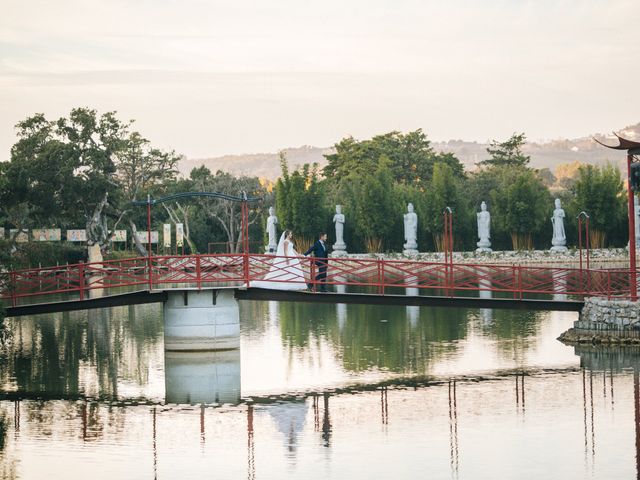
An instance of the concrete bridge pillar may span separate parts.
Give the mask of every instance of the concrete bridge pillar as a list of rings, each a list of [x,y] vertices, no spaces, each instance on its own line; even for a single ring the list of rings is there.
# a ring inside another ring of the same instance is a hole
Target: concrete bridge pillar
[[[346,323],[347,313],[347,305],[343,303],[336,303],[336,313],[339,330],[342,331]],[[337,276],[333,279],[339,284],[335,285],[335,289],[336,293],[342,294],[346,293],[346,285],[340,283],[346,282],[346,278],[342,276]]]
[[[405,281],[407,285],[415,285],[417,286],[405,287],[405,295],[410,296],[420,296],[418,285],[418,277],[413,275],[407,275]],[[406,306],[407,317],[409,321],[412,328],[415,328],[419,322],[420,310],[420,306]]]
[[[237,349],[240,345],[239,307],[232,288],[218,290],[179,290],[169,291],[167,300],[164,306],[164,330],[165,350],[172,351],[207,351]]]

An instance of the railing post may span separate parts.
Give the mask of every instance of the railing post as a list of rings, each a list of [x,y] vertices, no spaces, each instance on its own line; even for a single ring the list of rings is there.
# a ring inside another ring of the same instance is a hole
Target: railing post
[[[378,258],[377,262],[378,262],[377,268],[378,272],[378,294],[383,295],[384,295],[384,264],[382,260]]]
[[[249,273],[249,256],[246,252],[242,254],[243,256],[243,272],[244,282],[246,287],[249,288],[250,284]]]
[[[447,206],[443,212],[444,221],[443,238],[443,244],[445,252],[445,262],[446,266],[445,271],[445,295],[453,297],[454,295],[454,288],[453,290],[454,283],[453,260],[453,243],[452,220],[452,209]]]
[[[451,250],[450,254],[449,275],[449,294],[450,298],[455,296],[455,283],[454,266],[452,262],[452,252]]]
[[[578,229],[579,249],[580,269],[579,274],[581,291],[584,292],[583,264],[582,257],[583,259],[582,250],[583,243],[582,240],[582,233],[583,225],[582,218],[584,217],[585,232],[586,254],[586,262],[587,274],[588,276],[589,264],[589,215],[585,211],[581,211],[578,216]]]
[[[590,254],[589,252],[590,248],[589,225],[589,217],[586,220],[586,250],[587,248],[586,255],[587,277],[587,287],[589,294],[591,290],[591,285],[590,262]]]
[[[578,229],[579,251],[579,268],[580,288],[584,290],[583,283],[583,277],[582,254],[582,220],[581,215],[578,215]]]
[[[197,287],[199,291],[201,288],[201,260],[200,255],[196,255],[196,277]]]
[[[82,261],[78,266],[78,274],[79,290],[79,294],[80,300],[84,300],[85,279],[85,275],[84,264]]]
[[[611,272],[609,271],[607,271],[607,299],[609,300],[611,297]]]
[[[309,268],[310,274],[310,279],[309,283],[312,287],[313,292],[314,291],[316,290],[316,286],[315,273],[316,265],[313,257],[309,257],[310,265],[310,270]]]
[[[152,258],[150,253],[149,252],[148,259],[148,287],[150,292],[152,291],[153,287],[152,267]]]
[[[10,286],[11,294],[11,301],[12,307],[15,307],[17,303],[16,298],[16,291],[17,287],[16,282],[16,273],[12,271],[11,274]]]
[[[444,285],[445,293],[444,291],[445,296],[449,296],[449,274],[450,266],[448,262],[449,261],[446,261],[445,266],[445,278]]]
[[[453,295],[453,265],[449,262],[447,260],[446,266],[446,270],[445,274],[446,276],[445,283],[446,287],[446,291],[445,295],[448,296],[452,297]]]
[[[590,248],[589,225],[590,220],[588,216],[587,215],[586,222],[586,267],[588,271],[590,267],[590,252],[589,254]]]
[[[520,265],[518,265],[518,286],[519,298],[521,301],[523,297],[522,282],[522,266]]]

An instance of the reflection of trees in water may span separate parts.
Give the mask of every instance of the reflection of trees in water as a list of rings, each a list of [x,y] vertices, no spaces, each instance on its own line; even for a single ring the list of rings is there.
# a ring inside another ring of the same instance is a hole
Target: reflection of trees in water
[[[616,345],[578,344],[573,347],[575,354],[580,357],[580,364],[582,373],[584,439],[585,459],[589,458],[592,466],[595,462],[596,448],[596,429],[594,419],[594,397],[596,401],[596,405],[601,404],[601,399],[606,401],[608,395],[611,411],[613,411],[618,396],[615,392],[614,383],[625,386],[623,382],[616,383],[631,371],[633,376],[633,399],[635,431],[635,442],[636,476],[640,479],[640,345]],[[624,392],[620,397],[624,398]]]
[[[478,317],[477,310],[446,308],[420,307],[417,322],[407,311],[405,307],[391,306],[347,305],[346,322],[338,323],[335,304],[309,304],[290,302],[282,302],[277,305],[282,342],[289,351],[291,362],[305,356],[312,357],[319,351],[318,347],[323,338],[335,347],[337,355],[347,370],[362,371],[373,368],[384,368],[397,373],[426,373],[428,365],[447,358],[458,350],[457,341],[467,337],[469,320]],[[533,347],[540,332],[540,322],[544,312],[501,310],[491,310],[490,321],[477,322],[483,334],[496,339],[496,347],[498,354],[511,361],[522,362],[527,351]],[[268,302],[244,302],[242,316],[243,328],[255,335],[266,330],[269,323]]]
[[[248,301],[241,301],[239,302],[241,322],[240,320],[241,335],[243,335],[249,332],[253,335],[256,336],[262,335],[267,329],[269,324],[268,318],[269,314],[268,309],[268,302]]]
[[[26,394],[43,393],[49,396],[87,394],[88,382],[96,385],[98,396],[116,397],[118,379],[129,379],[143,385],[148,375],[148,356],[150,348],[161,340],[162,330],[162,312],[158,305],[145,305],[130,308],[124,307],[45,315],[13,319],[10,323],[13,339],[0,353],[0,378],[5,390],[17,390]]]
[[[7,418],[4,412],[0,410],[0,452],[4,451],[6,439],[8,426],[7,423]]]
[[[279,307],[279,315],[282,341],[287,346],[291,348],[300,347],[307,347],[311,342],[315,342],[320,338],[326,335],[332,328],[337,326],[335,315],[335,305],[327,305],[315,304],[312,306],[297,302],[282,302]]]
[[[498,351],[503,357],[517,362],[524,361],[524,357],[528,349],[534,346],[540,330],[541,317],[545,314],[544,312],[520,310],[508,310],[496,309],[492,311],[492,321],[488,323],[486,322],[480,322],[483,333],[496,338]]]
[[[82,428],[78,425],[78,430],[65,430],[65,437],[80,437],[85,441],[96,440],[102,437],[105,426],[104,419],[99,416],[100,407],[98,403],[79,403],[68,401],[34,400],[18,402],[18,408],[22,411],[21,416],[25,420],[18,419],[17,429],[20,423],[27,423],[33,427],[41,434],[49,437],[59,434],[56,428],[57,422],[61,419],[82,419]],[[107,410],[103,406],[101,410]]]
[[[407,316],[405,307],[389,306],[347,305],[347,321],[342,326],[338,323],[335,305],[314,305],[310,307],[304,304],[282,302],[279,308],[281,334],[283,343],[291,350],[302,350],[324,337],[335,346],[345,368],[354,371],[361,371],[373,368],[381,368],[400,373],[424,373],[430,363],[456,350],[455,341],[466,337],[467,311],[457,309],[421,308],[417,324],[413,327]]]
[[[12,480],[18,478],[17,473],[17,461],[12,452],[6,450],[7,444],[7,435],[9,427],[9,422],[7,413],[3,410],[0,410],[0,479],[7,480]]]
[[[4,347],[11,339],[11,333],[8,327],[6,318],[3,318],[3,312],[0,312],[0,348],[4,348]]]
[[[456,341],[465,337],[467,319],[464,311],[456,309],[421,308],[417,324],[413,328],[406,316],[406,310],[402,307],[359,306],[348,309],[348,320],[342,331],[334,331],[330,333],[339,335],[343,350],[343,359],[346,369],[360,371],[373,367],[384,368],[397,373],[423,373],[427,371],[428,365],[447,356],[457,350]]]
[[[640,346],[636,345],[606,345],[578,344],[574,346],[574,353],[580,357],[580,365],[590,371],[619,373],[628,369],[632,369],[635,371],[640,371]]]
[[[88,311],[88,327],[86,333],[86,343],[87,357],[94,360],[99,388],[99,396],[108,395],[117,396],[117,388],[118,366],[122,357],[123,335],[121,329],[112,324],[106,310],[101,309]]]
[[[135,409],[97,401],[39,400],[0,401],[0,479],[9,479],[18,478],[17,467],[20,456],[17,452],[17,444],[35,438],[46,439],[59,445],[78,445],[78,441],[86,443],[120,435],[135,422],[126,422],[138,414]]]
[[[308,360],[311,364],[318,362],[322,363],[322,351],[321,344],[324,338],[328,340],[327,332],[333,325],[337,328],[334,305],[311,305],[295,302],[281,302],[278,307],[279,325],[282,343],[287,350],[289,366],[291,366],[297,361],[304,359]],[[268,307],[268,303],[263,303],[265,311]]]

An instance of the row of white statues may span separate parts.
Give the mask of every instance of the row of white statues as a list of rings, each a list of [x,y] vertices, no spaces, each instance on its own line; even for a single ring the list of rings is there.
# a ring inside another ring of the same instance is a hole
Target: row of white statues
[[[418,220],[413,204],[409,203],[407,207],[407,213],[403,214],[405,242],[403,246],[403,254],[418,254],[417,234]],[[555,199],[555,208],[551,219],[553,230],[551,251],[560,252],[567,252],[564,224],[565,213],[561,206],[561,199]],[[478,233],[477,252],[491,252],[490,231],[491,217],[486,204],[483,200],[481,206],[481,211],[477,213],[477,225]],[[345,216],[342,212],[341,205],[336,205],[336,210],[333,221],[335,225],[336,241],[333,247],[333,255],[339,256],[347,253],[344,238],[344,232]],[[267,229],[269,242],[267,248],[267,253],[274,253],[277,248],[277,228],[278,220],[274,212],[274,208],[270,207],[267,222]]]
[[[336,234],[336,241],[333,246],[333,252],[334,256],[338,256],[342,254],[346,254],[346,245],[344,241],[344,232],[345,216],[342,212],[341,205],[336,205],[336,212],[333,218]],[[267,221],[268,244],[266,249],[267,253],[275,253],[277,248],[277,229],[278,219],[275,215],[274,208],[269,206],[269,216]]]

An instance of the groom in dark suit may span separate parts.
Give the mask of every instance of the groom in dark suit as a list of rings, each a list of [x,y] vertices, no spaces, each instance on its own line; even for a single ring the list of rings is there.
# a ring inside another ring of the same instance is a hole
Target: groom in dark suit
[[[326,284],[326,280],[328,264],[327,257],[328,259],[328,248],[326,243],[327,237],[327,233],[321,232],[318,239],[304,254],[306,256],[313,252],[315,258],[312,262],[315,264],[317,273],[315,277],[316,282],[320,282],[320,292],[327,292]],[[312,290],[315,285],[308,284],[309,289]]]

